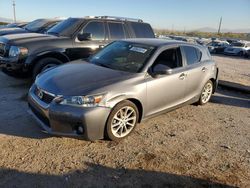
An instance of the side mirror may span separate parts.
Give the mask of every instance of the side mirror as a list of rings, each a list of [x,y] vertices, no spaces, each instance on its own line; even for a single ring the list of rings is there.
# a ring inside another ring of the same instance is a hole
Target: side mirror
[[[83,34],[78,34],[77,37],[78,40],[81,41],[88,41],[92,39],[92,34],[90,33],[81,33]]]
[[[158,64],[152,69],[154,70],[152,70],[154,75],[171,75],[173,71],[171,68],[165,65],[159,64]]]

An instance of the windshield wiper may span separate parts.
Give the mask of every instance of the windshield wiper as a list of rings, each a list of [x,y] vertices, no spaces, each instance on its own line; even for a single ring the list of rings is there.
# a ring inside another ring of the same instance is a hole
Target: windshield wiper
[[[59,33],[55,32],[47,32],[47,34],[58,36],[59,36]]]

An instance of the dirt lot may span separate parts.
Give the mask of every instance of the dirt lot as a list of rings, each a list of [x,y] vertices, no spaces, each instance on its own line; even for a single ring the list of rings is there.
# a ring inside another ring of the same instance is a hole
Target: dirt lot
[[[230,56],[218,55],[213,55],[213,59],[217,62],[220,69],[220,79],[223,80],[236,83],[242,84],[248,86],[250,86],[250,58],[246,59],[239,57]]]
[[[190,105],[143,122],[139,125],[134,133],[126,139],[119,143],[107,141],[100,141],[92,142],[70,138],[53,137],[43,133],[27,112],[26,97],[29,85],[26,80],[18,80],[7,76],[1,72],[0,77],[0,166],[0,187],[120,187],[232,187],[237,186],[250,188],[250,95],[224,90],[220,88],[209,104],[205,106]],[[217,56],[217,60],[228,62],[228,58],[224,58]],[[249,79],[249,71],[248,71],[245,79]],[[220,62],[220,66],[227,67]],[[223,71],[222,76],[227,78]]]

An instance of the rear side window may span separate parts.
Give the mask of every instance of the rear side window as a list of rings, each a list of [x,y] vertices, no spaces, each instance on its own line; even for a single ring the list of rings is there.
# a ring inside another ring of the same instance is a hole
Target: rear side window
[[[94,22],[89,22],[85,28],[83,29],[82,33],[91,33],[92,35],[92,39],[95,40],[104,40],[105,36],[105,33],[104,26],[103,22],[98,22],[92,21]]]
[[[135,34],[136,38],[155,38],[154,33],[150,25],[145,23],[143,23],[131,22],[131,26]]]
[[[201,58],[201,54],[200,50],[199,50],[196,48],[189,46],[183,46],[184,51],[186,56],[187,64],[190,65],[195,64],[200,62]]]
[[[108,25],[110,34],[110,38],[113,39],[113,40],[126,38],[125,36],[124,27],[123,29],[123,24],[119,23],[109,22]]]

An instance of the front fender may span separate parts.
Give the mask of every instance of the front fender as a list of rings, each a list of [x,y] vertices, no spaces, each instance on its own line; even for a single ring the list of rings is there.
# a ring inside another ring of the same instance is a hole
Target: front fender
[[[41,52],[35,53],[31,55],[29,55],[25,62],[28,66],[33,65],[33,64],[37,59],[41,59],[43,57],[53,57],[57,56],[64,60],[64,62],[69,62],[70,60],[66,54],[65,53],[65,49],[51,49],[53,50],[48,50]]]

